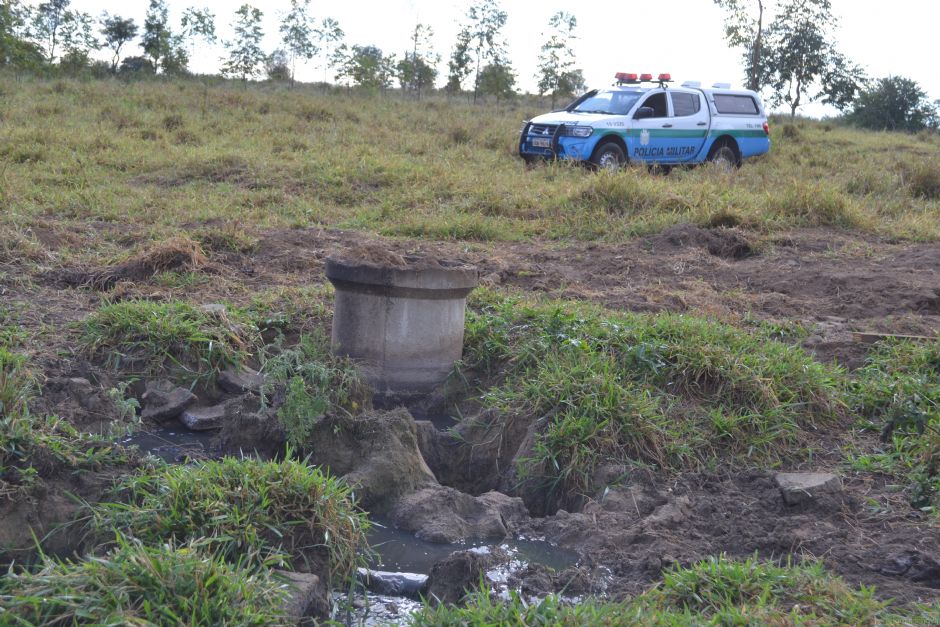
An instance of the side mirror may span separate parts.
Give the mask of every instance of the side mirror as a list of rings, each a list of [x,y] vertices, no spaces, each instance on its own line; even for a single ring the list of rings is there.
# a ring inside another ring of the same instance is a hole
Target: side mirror
[[[652,118],[655,114],[655,110],[651,107],[641,107],[635,112],[634,119],[639,119]]]

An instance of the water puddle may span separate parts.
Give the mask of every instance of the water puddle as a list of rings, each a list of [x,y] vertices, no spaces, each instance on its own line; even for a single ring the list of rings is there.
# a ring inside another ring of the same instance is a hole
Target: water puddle
[[[137,446],[142,453],[149,453],[169,463],[181,462],[188,458],[195,459],[203,459],[216,457],[217,453],[212,446],[211,442],[215,434],[208,431],[191,431],[181,426],[137,431],[119,442],[126,446]]]
[[[560,570],[577,564],[579,557],[577,553],[553,545],[545,541],[525,539],[507,539],[502,541],[480,540],[454,544],[439,544],[419,540],[411,533],[396,529],[380,520],[374,520],[369,533],[369,542],[377,556],[371,560],[369,566],[379,570],[428,574],[434,564],[446,558],[455,551],[474,549],[482,552],[490,548],[499,547],[520,562],[545,565],[556,570]]]

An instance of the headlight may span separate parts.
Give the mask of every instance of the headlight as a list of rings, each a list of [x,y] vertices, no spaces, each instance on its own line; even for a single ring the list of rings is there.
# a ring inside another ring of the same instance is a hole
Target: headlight
[[[567,136],[578,137],[583,138],[591,136],[593,132],[593,128],[589,126],[565,126],[564,134]]]

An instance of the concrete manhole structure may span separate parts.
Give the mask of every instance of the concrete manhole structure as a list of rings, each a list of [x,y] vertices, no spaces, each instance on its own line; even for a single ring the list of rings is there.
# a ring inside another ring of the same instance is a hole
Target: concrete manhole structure
[[[332,336],[333,353],[353,358],[379,399],[423,395],[444,382],[462,355],[466,297],[478,285],[478,270],[461,262],[410,256],[396,258],[396,265],[342,258],[328,258],[325,272],[336,291]]]

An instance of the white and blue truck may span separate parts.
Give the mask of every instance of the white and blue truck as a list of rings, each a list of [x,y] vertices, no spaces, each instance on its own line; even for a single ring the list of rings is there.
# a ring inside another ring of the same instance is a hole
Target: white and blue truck
[[[679,87],[670,87],[670,74],[659,74],[655,81],[652,74],[616,73],[616,84],[608,88],[588,91],[564,109],[535,117],[524,123],[519,142],[519,155],[528,163],[544,159],[556,159],[587,163],[600,168],[615,169],[631,162],[667,167],[713,162],[728,168],[740,166],[745,159],[768,152],[770,148],[769,126],[765,110],[757,93],[747,90],[732,90],[728,84],[716,84],[707,89],[697,82],[685,82]]]

